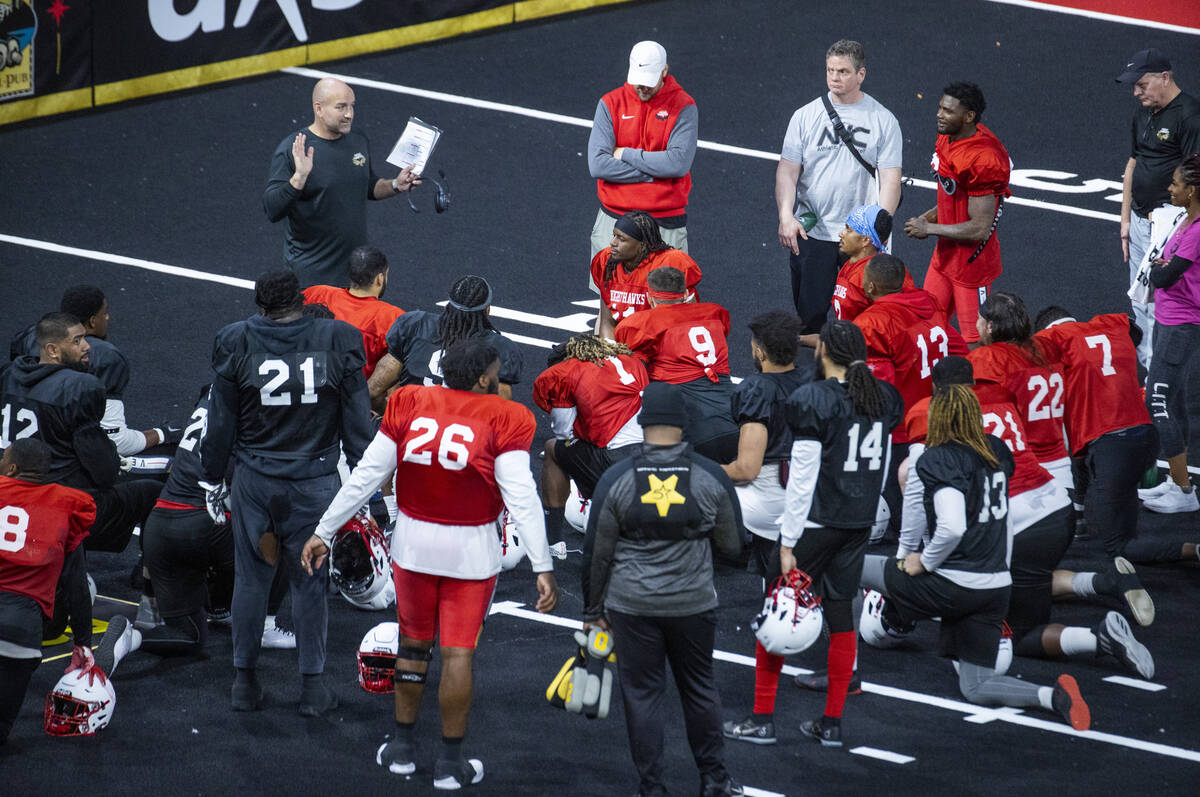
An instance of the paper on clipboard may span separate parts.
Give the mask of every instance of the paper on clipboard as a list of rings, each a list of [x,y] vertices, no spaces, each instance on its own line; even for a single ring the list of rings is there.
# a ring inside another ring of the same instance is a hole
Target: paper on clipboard
[[[414,174],[418,176],[422,174],[442,133],[440,129],[415,117],[410,117],[404,129],[387,158],[387,162],[403,169],[411,166]]]

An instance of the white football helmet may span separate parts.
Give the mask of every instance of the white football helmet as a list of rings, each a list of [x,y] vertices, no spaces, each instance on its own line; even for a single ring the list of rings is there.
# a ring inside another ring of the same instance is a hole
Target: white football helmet
[[[502,570],[513,570],[525,556],[525,549],[516,531],[515,523],[506,507],[499,518],[497,524],[501,553],[501,564]]]
[[[358,513],[334,537],[330,555],[330,578],[346,600],[358,608],[369,610],[385,609],[396,601],[391,571],[389,554],[383,533],[367,513]]]
[[[116,700],[115,691],[110,680],[101,676],[89,677],[89,670],[76,670],[63,675],[46,698],[44,709],[44,727],[46,734],[54,736],[91,736],[108,725],[111,720]]]
[[[859,632],[863,641],[867,644],[877,648],[891,648],[900,644],[907,636],[908,632],[894,628],[885,622],[883,618],[883,609],[887,599],[879,592],[872,590],[864,590],[863,605],[860,617]]]
[[[379,694],[391,693],[395,690],[392,678],[395,672],[399,641],[398,622],[383,622],[371,628],[362,639],[357,655],[358,667],[358,682],[366,691]]]
[[[891,519],[891,510],[881,494],[877,506],[876,519],[871,528],[869,539],[869,543],[876,543],[883,539]]]
[[[796,569],[778,579],[775,586],[765,600],[762,610],[751,625],[757,639],[769,653],[786,656],[806,650],[819,638],[823,625],[823,615],[819,598],[810,593],[811,578],[801,570]]]
[[[577,531],[581,533],[585,532],[590,511],[591,501],[583,497],[573,479],[570,483],[570,492],[564,510],[564,518],[569,525]]]

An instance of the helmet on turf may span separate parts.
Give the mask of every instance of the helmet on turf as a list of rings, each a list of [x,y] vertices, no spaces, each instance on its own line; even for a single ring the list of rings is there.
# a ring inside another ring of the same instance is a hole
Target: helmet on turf
[[[583,497],[576,483],[572,480],[570,484],[570,493],[564,508],[564,518],[568,524],[578,532],[585,532],[590,510],[590,500]]]
[[[525,556],[525,549],[516,531],[516,525],[509,511],[505,508],[497,522],[501,554],[501,566],[503,570],[510,570],[516,567]]]
[[[371,628],[362,639],[357,655],[358,665],[358,682],[368,692],[381,694],[394,692],[394,685],[392,679],[395,672],[399,641],[399,631],[397,622],[383,622]]]
[[[796,569],[780,577],[764,602],[763,609],[751,624],[757,639],[768,652],[777,655],[789,655],[803,651],[812,645],[821,634],[823,618],[819,597],[814,596],[809,590],[811,578],[801,570]]]
[[[63,675],[46,698],[44,709],[44,728],[47,734],[54,736],[83,736],[92,735],[109,724],[114,710],[116,697],[110,680],[90,668],[81,670],[74,670]]]
[[[388,551],[384,535],[369,514],[360,513],[348,521],[334,537],[330,555],[330,578],[346,600],[356,607],[371,610],[388,608],[395,600]]]
[[[864,590],[863,605],[860,617],[859,632],[864,642],[876,648],[889,648],[897,646],[906,638],[908,631],[893,627],[883,618],[883,611],[886,604],[886,598],[879,592],[872,590]]]

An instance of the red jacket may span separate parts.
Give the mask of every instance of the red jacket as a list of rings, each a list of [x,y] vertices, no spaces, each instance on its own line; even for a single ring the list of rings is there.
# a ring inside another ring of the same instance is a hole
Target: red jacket
[[[627,83],[603,96],[602,101],[607,107],[614,126],[616,146],[654,152],[665,151],[680,111],[695,102],[669,74],[659,92],[646,103],[641,100],[632,86]],[[689,174],[676,178],[655,178],[652,182],[620,183],[597,179],[598,200],[609,213],[620,215],[631,210],[643,210],[658,218],[677,216],[685,213],[691,186],[691,178]]]

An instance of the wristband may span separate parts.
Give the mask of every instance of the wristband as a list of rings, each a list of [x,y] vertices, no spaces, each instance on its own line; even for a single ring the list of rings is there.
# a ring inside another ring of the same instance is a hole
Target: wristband
[[[166,439],[166,433],[161,427],[155,427],[150,430],[158,435],[158,441],[161,445]]]
[[[393,178],[391,184],[394,190],[397,194],[402,192],[402,190],[399,186],[398,182],[398,178]]]

